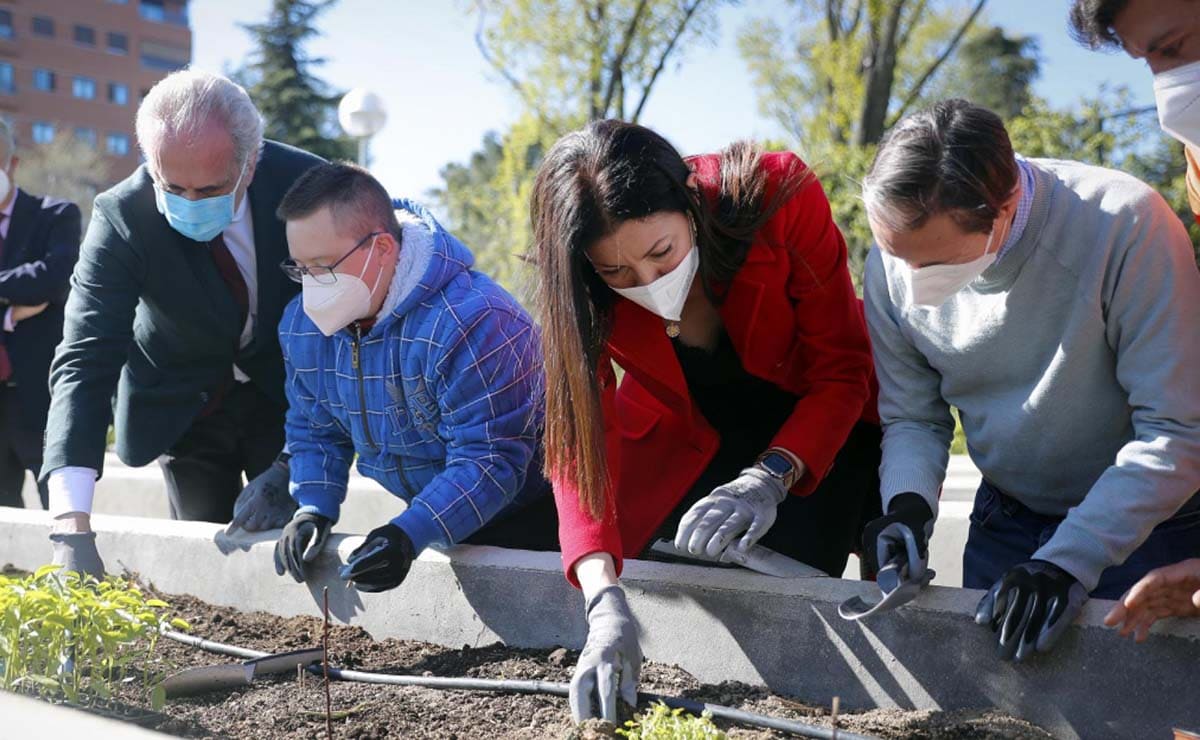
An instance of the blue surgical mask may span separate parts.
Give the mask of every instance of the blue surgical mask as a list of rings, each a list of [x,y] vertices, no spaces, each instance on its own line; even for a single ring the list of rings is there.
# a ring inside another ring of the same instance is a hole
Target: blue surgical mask
[[[200,242],[209,242],[230,225],[235,215],[235,196],[246,171],[244,167],[230,193],[196,200],[190,200],[182,196],[167,192],[156,184],[155,189],[157,210],[165,217],[169,225],[185,237]]]

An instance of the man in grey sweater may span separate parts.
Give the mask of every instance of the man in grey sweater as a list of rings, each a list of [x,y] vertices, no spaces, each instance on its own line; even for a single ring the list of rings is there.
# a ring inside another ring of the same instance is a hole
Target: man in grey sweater
[[[863,290],[880,387],[880,412],[884,428],[881,482],[885,516],[866,527],[863,547],[872,566],[903,561],[916,577],[923,568],[954,429],[951,407],[958,408],[972,458],[983,474],[964,555],[964,587],[988,589],[975,618],[998,633],[1001,657],[1018,660],[1052,646],[1089,596],[1116,598],[1150,569],[1200,554],[1200,324],[1200,279],[1185,228],[1160,196],[1132,176],[1075,162],[1016,157],[1002,122],[990,111],[953,99],[899,122],[881,146],[862,190],[877,247],[868,257]]]

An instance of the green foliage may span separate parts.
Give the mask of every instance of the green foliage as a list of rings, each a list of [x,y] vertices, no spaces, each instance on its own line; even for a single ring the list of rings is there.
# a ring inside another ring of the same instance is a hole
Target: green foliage
[[[713,39],[717,28],[716,11],[726,0],[610,0],[601,3],[588,0],[476,0],[473,7],[478,20],[477,44],[486,61],[515,90],[528,113],[553,126],[565,126],[564,132],[589,120],[614,117],[636,121],[666,65],[697,41]]]
[[[953,408],[952,413],[955,423],[955,428],[950,450],[951,454],[960,455],[967,454],[967,450],[965,434],[962,426],[959,412],[957,408]]]
[[[790,19],[764,18],[751,22],[739,33],[739,49],[750,70],[762,113],[777,120],[804,152],[831,144],[875,143],[883,129],[866,113],[873,105],[882,107],[885,114],[880,120],[887,125],[922,105],[936,88],[937,79],[950,73],[954,60],[942,61],[943,52],[959,43],[958,30],[972,27],[974,0],[946,0],[843,3],[832,0],[794,0],[795,15]],[[890,47],[886,31],[894,17],[897,27]],[[972,81],[979,86],[989,85],[993,78]],[[872,74],[883,75],[874,87],[870,84]]]
[[[866,258],[873,241],[861,195],[861,183],[869,168],[875,153],[875,146],[858,146],[851,144],[827,144],[819,149],[805,153],[806,160],[819,179],[829,199],[834,221],[842,231],[847,243],[849,268],[857,289],[861,292],[861,278]]]
[[[1095,97],[1085,98],[1069,110],[1054,109],[1036,96],[1020,116],[1006,123],[1014,148],[1025,156],[1070,159],[1121,170],[1146,182],[1169,203],[1189,231],[1194,247],[1200,243],[1200,232],[1190,208],[1186,186],[1186,162],[1182,145],[1160,131],[1153,107],[1141,108],[1134,106],[1132,93],[1125,87],[1101,89]]]
[[[478,22],[477,46],[495,71],[517,94],[524,112],[504,133],[488,132],[477,152],[465,163],[450,163],[440,171],[445,185],[429,193],[448,219],[448,225],[475,254],[478,267],[520,298],[528,295],[522,258],[530,247],[529,198],[535,173],[544,153],[562,135],[598,118],[617,117],[637,121],[664,69],[691,48],[714,39],[718,6],[732,0],[614,0],[600,4],[578,0],[476,0],[472,6]]]
[[[243,25],[255,41],[256,51],[250,62],[234,75],[243,84],[265,119],[265,136],[297,147],[329,159],[355,159],[355,142],[341,134],[336,119],[336,105],[342,93],[334,90],[312,73],[311,69],[324,63],[323,59],[308,56],[303,50],[304,44],[319,33],[314,24],[316,17],[337,0],[273,0],[269,18],[263,23]]]
[[[648,711],[637,714],[633,719],[625,723],[625,728],[616,730],[617,734],[633,740],[723,740],[727,735],[713,723],[709,712],[704,712],[700,718],[686,713],[682,708],[673,710],[661,702],[653,705]]]
[[[24,578],[0,576],[0,688],[50,697],[63,697],[73,702],[110,698],[112,682],[120,679],[131,664],[142,661],[152,653],[161,629],[167,625],[180,629],[191,628],[181,619],[167,619],[163,613],[169,604],[146,596],[133,583],[121,578],[108,578],[103,581],[73,573],[58,573],[59,566],[46,566]],[[147,685],[152,703],[160,692]]]
[[[941,79],[931,91],[931,98],[964,97],[995,112],[1006,120],[1019,115],[1033,101],[1032,84],[1040,75],[1039,43],[1034,37],[1009,37],[1000,26],[980,29],[965,40],[956,57],[956,63],[947,65]]]
[[[430,196],[447,216],[454,232],[474,253],[478,269],[494,278],[520,299],[528,296],[523,259],[531,245],[531,228],[528,209],[530,193],[537,167],[544,153],[559,136],[557,129],[549,127],[533,115],[525,115],[502,138],[492,131],[485,135],[481,150],[475,153],[467,164],[448,163],[441,172],[445,185],[430,192]]]

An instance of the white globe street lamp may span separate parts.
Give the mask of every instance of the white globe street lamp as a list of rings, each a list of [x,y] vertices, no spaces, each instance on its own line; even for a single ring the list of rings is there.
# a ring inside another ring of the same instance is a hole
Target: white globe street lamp
[[[370,138],[381,130],[386,123],[387,115],[382,99],[376,94],[363,88],[355,88],[343,96],[338,106],[338,122],[345,132],[358,140],[358,164],[366,168],[368,161],[368,143]]]

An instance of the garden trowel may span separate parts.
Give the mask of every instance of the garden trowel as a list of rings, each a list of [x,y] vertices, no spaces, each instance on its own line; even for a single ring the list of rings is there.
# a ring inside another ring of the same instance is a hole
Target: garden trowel
[[[923,575],[919,578],[910,578],[907,562],[893,561],[881,568],[876,581],[882,591],[882,598],[874,604],[869,604],[859,596],[852,597],[839,605],[838,612],[843,619],[854,621],[873,614],[891,611],[915,598],[920,591],[931,582],[936,574],[933,569],[925,568]]]
[[[721,556],[717,558],[698,556],[677,548],[671,540],[659,539],[651,547],[652,551],[677,561],[688,562],[699,562],[724,565],[737,565],[767,575],[786,578],[826,577],[827,573],[761,545],[753,545],[743,553],[731,547]]]
[[[307,666],[321,660],[322,652],[318,647],[265,656],[261,658],[238,663],[190,668],[179,672],[165,679],[162,684],[167,699],[196,695],[212,691],[223,690],[249,685],[257,676],[294,672],[298,666]]]

